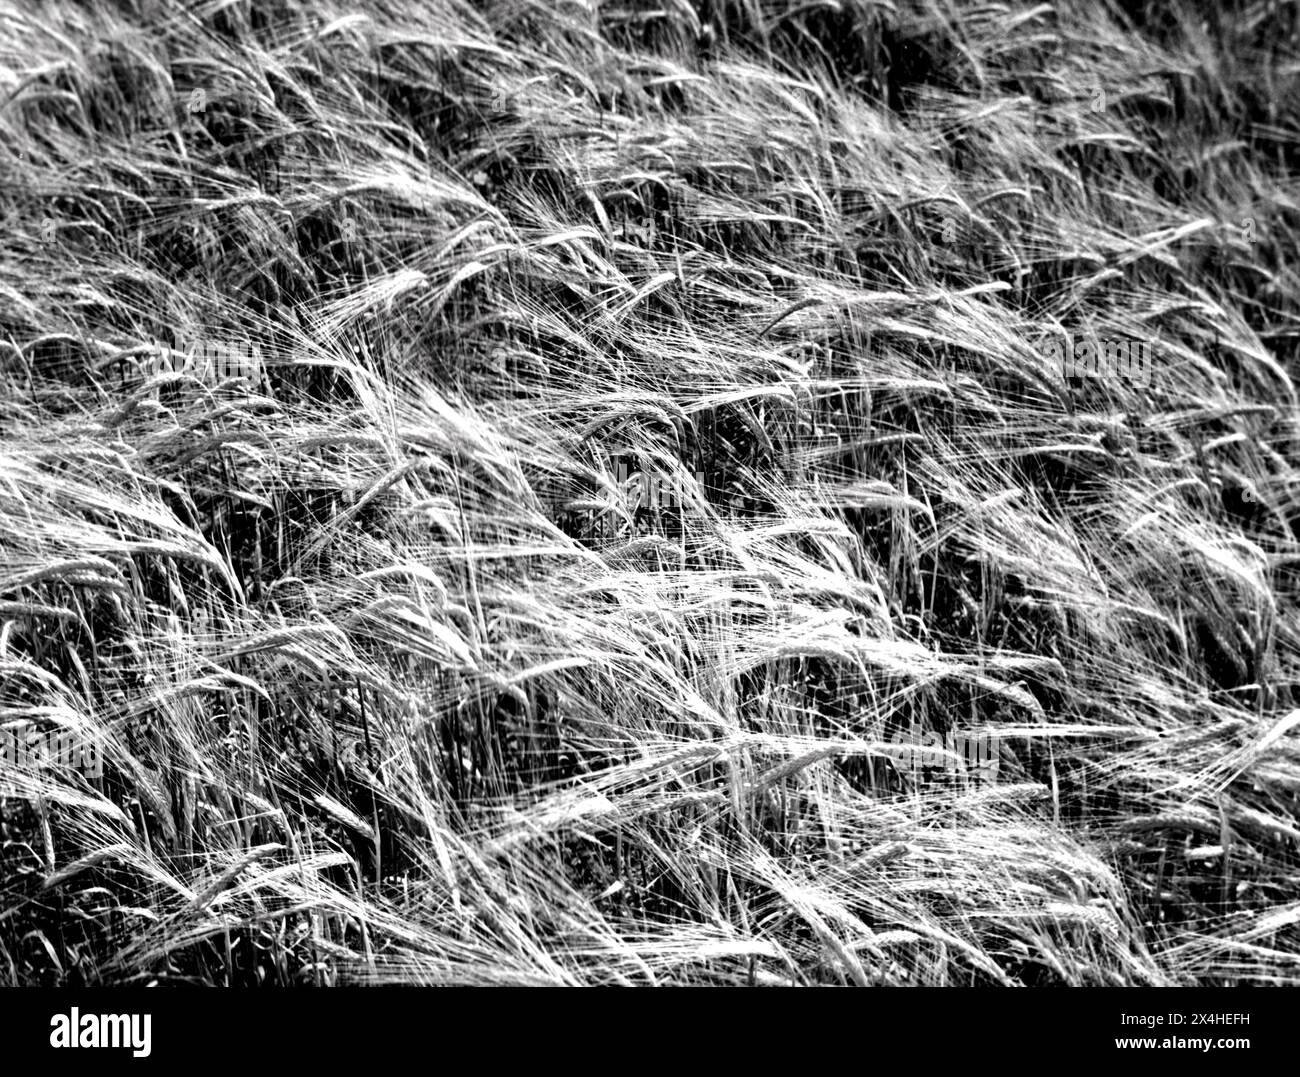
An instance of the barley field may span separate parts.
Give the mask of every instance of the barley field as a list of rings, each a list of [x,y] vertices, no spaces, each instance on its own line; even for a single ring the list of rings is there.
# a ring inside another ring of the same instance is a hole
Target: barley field
[[[1273,0],[1005,3],[946,0],[491,0],[0,2],[0,985],[1300,985],[1300,10]]]

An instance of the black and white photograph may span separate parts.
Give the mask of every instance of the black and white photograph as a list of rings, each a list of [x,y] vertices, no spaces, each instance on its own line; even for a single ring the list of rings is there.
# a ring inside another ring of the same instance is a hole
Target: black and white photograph
[[[323,1051],[341,1014],[418,1027],[438,1005],[496,1008],[503,1041],[514,1011],[553,1005],[545,988],[588,987],[593,1025],[641,1011],[650,1046],[670,1033],[660,998],[704,1035],[757,1043],[797,1006],[844,1030],[893,1022],[942,1062],[947,1014],[968,1003],[1026,1015],[989,1041],[1001,1055],[1037,1027],[1060,1058],[1263,1060],[1266,1009],[1300,978],[1300,4],[1266,0],[0,0],[0,981],[5,1042],[21,1035],[55,1061],[175,1062],[298,1005]],[[397,1061],[398,1032],[367,1049],[370,1065]],[[585,1037],[567,1000],[549,1035]],[[436,1036],[478,1040],[447,1008]],[[693,993],[605,990],[710,987],[711,1017]]]

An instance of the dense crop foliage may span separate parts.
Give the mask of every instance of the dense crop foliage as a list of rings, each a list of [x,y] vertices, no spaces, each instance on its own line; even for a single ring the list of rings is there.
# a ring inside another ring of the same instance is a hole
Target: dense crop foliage
[[[522,2],[6,3],[0,11],[0,718],[15,735],[73,735],[102,753],[102,775],[63,761],[0,764],[0,982],[668,984],[1172,984],[1300,981],[1300,423],[1295,384],[1300,333],[1300,32],[1295,5],[1148,3],[1139,17],[1089,2],[975,5],[936,0]],[[1149,368],[1063,369],[1080,341],[1145,346]]]

